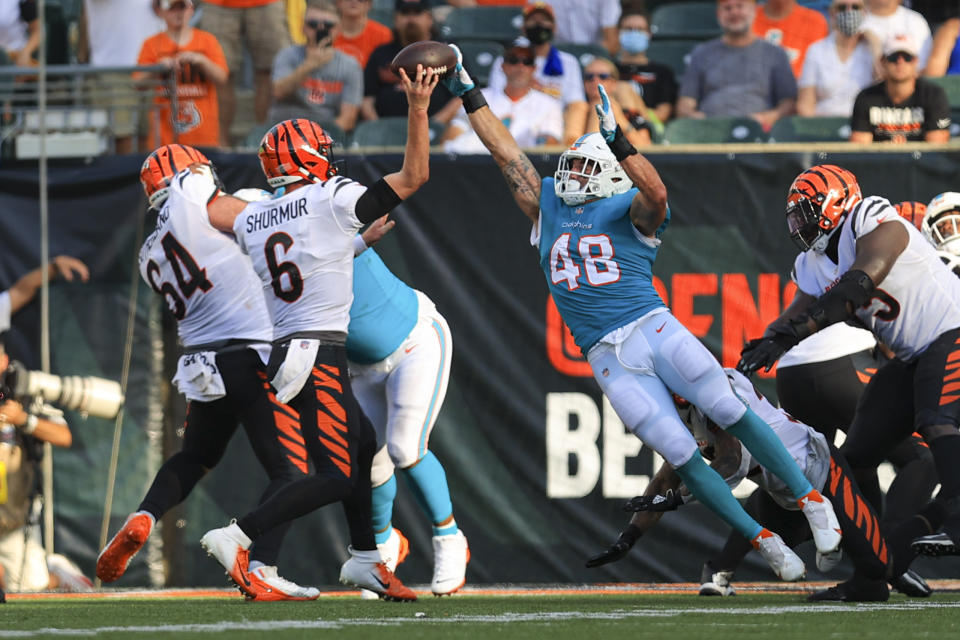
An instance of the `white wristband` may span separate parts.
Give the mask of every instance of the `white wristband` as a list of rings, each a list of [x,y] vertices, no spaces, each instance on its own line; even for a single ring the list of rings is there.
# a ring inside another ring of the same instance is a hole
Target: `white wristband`
[[[363,238],[361,234],[357,234],[354,238],[353,242],[353,246],[354,252],[355,257],[363,253],[368,247]]]
[[[23,433],[27,435],[31,435],[36,431],[38,424],[39,420],[36,416],[32,414],[28,414],[27,418],[25,422],[20,428]]]

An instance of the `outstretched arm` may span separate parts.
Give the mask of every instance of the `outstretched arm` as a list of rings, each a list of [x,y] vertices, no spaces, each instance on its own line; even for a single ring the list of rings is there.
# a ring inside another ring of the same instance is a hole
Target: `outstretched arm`
[[[418,65],[417,77],[412,81],[401,68],[400,73],[403,87],[408,99],[408,131],[403,164],[399,172],[386,175],[384,179],[401,200],[408,198],[429,179],[429,154],[430,142],[429,137],[428,110],[431,94],[440,79],[433,69],[425,69]]]
[[[521,210],[532,222],[536,224],[539,214],[539,203],[541,184],[541,179],[529,159],[520,149],[515,140],[499,118],[494,115],[487,105],[482,94],[462,66],[462,55],[456,45],[450,45],[456,52],[458,61],[455,73],[443,81],[448,89],[462,100],[472,127],[499,167],[516,202]]]
[[[656,169],[629,142],[616,122],[613,107],[603,86],[599,85],[601,100],[596,109],[600,124],[600,132],[623,169],[639,191],[631,204],[630,217],[635,227],[644,235],[652,237],[663,222],[666,216],[667,198],[666,189]]]
[[[16,313],[33,299],[42,285],[42,268],[37,268],[23,275],[8,291],[10,299],[11,313]],[[89,279],[89,271],[84,262],[69,256],[57,256],[49,263],[48,274],[50,280],[60,274],[66,281],[71,281],[76,277],[85,282]]]

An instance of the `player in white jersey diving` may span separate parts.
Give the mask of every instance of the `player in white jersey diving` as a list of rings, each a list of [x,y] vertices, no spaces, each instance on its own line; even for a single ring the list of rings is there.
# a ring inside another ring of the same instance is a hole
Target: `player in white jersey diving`
[[[802,561],[773,533],[761,526],[743,510],[719,475],[704,463],[695,441],[681,421],[671,398],[671,391],[689,399],[716,423],[738,437],[759,461],[784,480],[810,522],[819,554],[835,552],[841,541],[840,527],[831,505],[811,485],[769,426],[735,394],[718,362],[702,344],[675,319],[652,285],[652,266],[670,217],[666,189],[653,166],[631,146],[617,127],[605,92],[597,109],[602,132],[583,136],[561,155],[555,176],[542,179],[499,119],[495,117],[459,62],[455,73],[443,81],[462,100],[472,126],[497,163],[519,208],[532,221],[531,243],[539,249],[541,266],[557,308],[592,368],[596,380],[627,428],[669,462],[693,494],[756,546],[778,576],[786,580],[799,580],[806,571]]]
[[[302,119],[282,121],[265,134],[258,152],[269,185],[284,191],[276,199],[253,202],[224,198],[221,206],[211,209],[211,222],[220,230],[234,235],[241,248],[251,257],[272,311],[275,339],[268,370],[279,399],[288,402],[300,415],[301,428],[315,473],[285,486],[266,503],[224,528],[211,530],[202,538],[203,547],[222,564],[243,590],[247,579],[247,547],[277,524],[310,512],[326,504],[342,502],[350,534],[349,557],[341,568],[340,581],[367,589],[391,600],[416,600],[416,594],[399,581],[381,560],[372,529],[371,467],[376,448],[376,433],[355,399],[348,374],[346,343],[352,294],[354,238],[362,226],[383,216],[427,181],[429,173],[429,134],[427,110],[438,76],[433,70],[420,68],[414,81],[401,72],[403,89],[408,99],[408,134],[402,169],[382,178],[369,188],[338,174],[332,163],[332,141],[318,124]]]
[[[151,208],[157,211],[157,227],[139,250],[140,275],[165,300],[178,323],[178,334],[184,350],[174,381],[188,400],[182,450],[162,464],[138,510],[130,516],[97,558],[97,576],[104,582],[117,581],[148,538],[157,520],[188,496],[198,481],[219,462],[238,424],[242,423],[254,452],[271,480],[260,501],[306,472],[307,464],[297,418],[290,408],[278,403],[266,380],[265,366],[273,336],[273,327],[258,278],[249,259],[232,240],[211,226],[206,207],[223,194],[211,162],[193,147],[175,144],[158,148],[148,156],[141,169],[141,180]],[[305,600],[319,598],[318,589],[302,587],[277,575],[276,560],[289,525],[284,523],[259,540],[252,553],[253,565],[245,595],[254,600]]]
[[[841,452],[849,462],[865,495],[870,493],[869,482],[882,458],[914,430],[929,444],[942,487],[936,499],[927,506],[943,521],[943,532],[926,534],[913,542],[914,551],[934,555],[957,553],[960,533],[960,434],[957,428],[960,409],[960,301],[960,280],[942,263],[934,247],[881,196],[863,197],[855,175],[836,165],[817,165],[799,174],[788,191],[786,218],[789,234],[801,251],[794,264],[793,275],[800,291],[781,316],[767,327],[763,336],[746,344],[738,368],[746,373],[770,367],[791,347],[822,328],[851,319],[871,330],[896,356],[877,371],[864,391]],[[900,573],[907,558],[895,558],[894,576]]]
[[[853,561],[854,574],[851,579],[808,596],[809,601],[885,601],[889,598],[888,581],[906,594],[915,597],[928,597],[932,591],[913,571],[897,577],[887,576],[894,555],[874,510],[861,494],[844,458],[823,434],[798,420],[785,410],[776,408],[763,397],[743,374],[728,368],[725,372],[735,391],[770,425],[804,471],[805,475],[833,504],[843,530],[842,548]],[[766,522],[793,547],[809,538],[809,532],[782,482],[759,465],[733,436],[718,428],[697,409],[681,398],[675,398],[682,417],[713,462],[712,466],[732,488],[748,477],[761,487],[747,500],[747,511]],[[622,559],[637,540],[657,523],[664,512],[676,509],[692,499],[682,490],[680,480],[669,465],[663,465],[648,486],[644,494],[629,501],[623,509],[636,512],[616,542],[605,551],[588,559],[586,567],[595,567]],[[750,548],[740,537],[731,535],[720,554],[705,565],[714,569],[704,576],[700,595],[734,595],[730,582],[735,570]],[[840,550],[827,560],[833,565],[840,561]]]
[[[395,223],[383,217],[355,238],[353,297],[346,345],[352,386],[358,402],[377,430],[378,451],[372,465],[373,527],[381,555],[391,570],[406,557],[410,545],[404,535],[392,526],[393,503],[397,492],[396,468],[403,475],[418,504],[431,521],[434,570],[430,590],[436,595],[450,595],[463,587],[469,555],[468,541],[456,523],[444,466],[429,448],[429,439],[447,390],[452,354],[452,337],[446,321],[427,295],[406,285],[389,270],[372,247]]]

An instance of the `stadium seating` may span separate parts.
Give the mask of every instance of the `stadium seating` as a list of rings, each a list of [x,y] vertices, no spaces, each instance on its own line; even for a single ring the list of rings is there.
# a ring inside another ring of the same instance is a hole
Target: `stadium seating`
[[[366,147],[401,147],[406,144],[407,134],[407,117],[403,116],[381,118],[374,121],[365,121],[358,124],[349,141],[349,149],[355,149]],[[437,144],[445,128],[444,124],[432,122],[429,123],[431,144]]]
[[[651,33],[654,38],[691,38],[704,40],[719,36],[721,31],[716,19],[717,4],[712,1],[696,1],[666,4],[656,7],[651,16]]]
[[[849,117],[811,117],[793,116],[779,119],[770,130],[769,137],[769,142],[839,142],[848,141],[851,130]]]
[[[946,75],[941,77],[923,78],[943,88],[947,95],[949,104],[952,108],[956,108],[960,107],[960,76],[956,75]]]
[[[675,75],[678,82],[682,79],[690,53],[703,40],[693,39],[655,39],[651,41],[647,53],[650,60],[663,64],[671,68]]]
[[[522,24],[521,7],[513,6],[483,6],[481,7],[466,7],[454,8],[448,15],[440,27],[440,34],[443,40],[450,42],[458,42],[462,40],[490,40],[502,42],[507,42],[519,35]]]
[[[467,40],[457,43],[463,55],[464,65],[467,71],[480,87],[484,87],[488,85],[493,63],[497,57],[502,56],[504,49],[503,45],[495,41]]]
[[[665,127],[663,144],[710,144],[767,142],[767,136],[758,122],[750,118],[744,117],[713,117],[700,119],[692,118],[682,118],[669,121]]]
[[[392,6],[386,7],[379,7],[375,6],[368,11],[368,17],[369,19],[384,25],[392,29],[394,24],[394,10]]]
[[[566,43],[556,45],[558,49],[569,53],[575,56],[578,60],[582,68],[598,57],[612,60],[612,57],[605,47],[595,44],[579,44]]]

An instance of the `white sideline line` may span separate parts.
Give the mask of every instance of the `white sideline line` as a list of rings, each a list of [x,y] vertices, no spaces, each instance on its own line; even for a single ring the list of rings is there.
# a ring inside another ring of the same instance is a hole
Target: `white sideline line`
[[[102,633],[220,633],[230,631],[273,631],[301,629],[339,629],[363,626],[395,627],[412,623],[440,625],[463,623],[490,624],[537,622],[560,622],[570,620],[615,620],[651,617],[672,617],[697,613],[716,615],[778,615],[786,613],[810,613],[814,614],[842,612],[853,613],[900,610],[916,611],[925,609],[960,608],[960,602],[908,602],[904,603],[878,603],[815,605],[798,605],[721,609],[710,608],[656,609],[629,609],[601,612],[562,611],[541,613],[506,613],[494,615],[456,615],[432,618],[415,614],[405,617],[346,619],[235,621],[201,624],[112,626],[81,629],[49,628],[34,630],[0,630],[0,638],[29,638],[39,636],[95,636]]]

